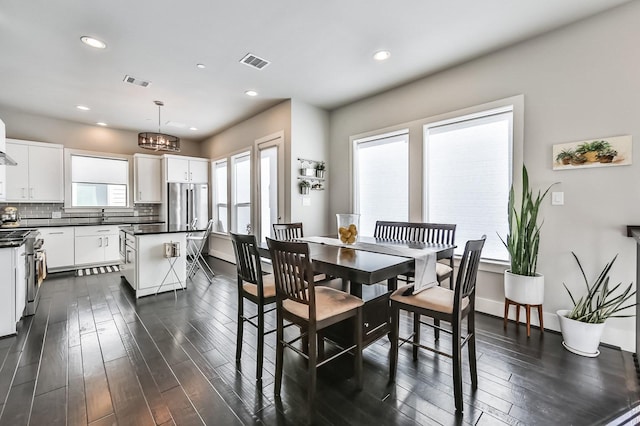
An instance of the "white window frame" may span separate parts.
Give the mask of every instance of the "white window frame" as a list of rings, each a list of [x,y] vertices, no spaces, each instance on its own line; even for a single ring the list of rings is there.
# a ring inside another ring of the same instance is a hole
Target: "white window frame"
[[[225,226],[228,231],[230,228],[230,213],[229,202],[230,198],[229,177],[229,158],[225,157],[211,161],[211,174],[212,178],[211,195],[214,224],[219,220],[224,220]],[[217,180],[216,165],[225,162],[227,171],[226,176],[227,180],[225,188],[227,203],[217,203]],[[227,207],[227,216],[223,219],[218,216],[218,206],[222,204]],[[221,235],[227,235],[229,231],[225,232],[216,231],[218,230],[214,225],[213,233]]]
[[[110,211],[114,212],[121,211],[132,211],[134,207],[133,202],[132,180],[133,178],[133,165],[132,156],[128,155],[89,151],[79,150],[64,148],[64,155],[65,197],[64,206],[64,210],[70,212]],[[127,179],[127,205],[118,207],[112,206],[89,206],[85,207],[72,205],[72,172],[71,168],[72,162],[72,156],[94,157],[103,159],[126,160],[128,165],[127,170],[128,174]]]
[[[428,215],[429,207],[429,198],[428,189],[429,171],[427,170],[428,158],[428,140],[426,135],[430,129],[453,124],[490,117],[506,113],[511,113],[508,153],[508,157],[510,162],[508,166],[509,170],[508,172],[509,178],[508,187],[513,183],[514,149],[514,133],[515,109],[514,105],[506,105],[499,107],[473,112],[442,120],[430,122],[423,125],[423,139],[422,143],[423,151],[423,165],[422,169],[423,179],[422,204],[422,220],[425,222],[431,222]],[[495,259],[482,257],[483,261],[499,263],[508,262],[509,259]],[[458,248],[460,248],[461,242],[457,241]],[[492,238],[495,234],[495,230],[491,234]],[[485,233],[489,236],[490,230]]]
[[[250,233],[253,233],[254,219],[254,205],[253,201],[254,193],[254,179],[253,175],[254,165],[254,155],[252,149],[249,149],[230,156],[230,166],[228,170],[230,179],[231,198],[229,198],[231,209],[230,213],[231,217],[229,231],[232,232],[237,228],[237,213],[239,207],[249,207],[249,224],[251,228]],[[248,157],[249,165],[249,202],[237,203],[235,198],[236,178],[234,171],[237,160],[245,158],[243,157]],[[245,229],[240,231],[244,233]]]
[[[383,143],[384,139],[388,139],[400,136],[406,136],[408,145],[410,141],[409,129],[405,127],[400,129],[389,131],[373,133],[367,136],[351,138],[350,162],[351,170],[351,183],[350,187],[351,195],[351,204],[353,212],[360,214],[359,192],[358,194],[359,183],[358,179],[359,175],[359,158],[358,154],[359,150],[359,145],[366,144],[375,141],[379,141]],[[408,191],[408,204],[410,197],[410,174],[409,172],[407,185]],[[408,151],[406,168],[409,169],[410,157],[409,146],[407,146]],[[410,216],[409,205],[407,205],[408,216]]]

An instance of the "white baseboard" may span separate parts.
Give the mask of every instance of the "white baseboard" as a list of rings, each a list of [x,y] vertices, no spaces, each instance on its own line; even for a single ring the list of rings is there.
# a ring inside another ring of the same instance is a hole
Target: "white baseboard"
[[[235,265],[236,261],[236,260],[234,255],[230,255],[224,252],[215,250],[210,250],[209,255],[223,260],[231,263]]]

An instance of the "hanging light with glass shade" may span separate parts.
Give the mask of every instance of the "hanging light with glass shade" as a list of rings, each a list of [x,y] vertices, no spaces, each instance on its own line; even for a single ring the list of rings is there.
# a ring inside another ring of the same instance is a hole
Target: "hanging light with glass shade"
[[[180,152],[180,140],[178,137],[162,133],[161,132],[161,108],[165,104],[161,101],[153,101],[158,107],[158,133],[150,132],[138,133],[138,143],[139,147],[157,151]]]

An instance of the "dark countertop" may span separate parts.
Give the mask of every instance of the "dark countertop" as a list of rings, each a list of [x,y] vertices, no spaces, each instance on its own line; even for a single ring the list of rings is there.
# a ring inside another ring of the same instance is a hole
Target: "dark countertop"
[[[138,225],[124,226],[120,229],[129,234],[137,236],[144,235],[175,233],[200,232],[206,231],[206,228],[200,229],[192,229],[187,226],[179,226],[163,224],[136,224]]]
[[[126,225],[144,225],[149,224],[154,225],[159,224],[161,225],[165,223],[164,221],[148,221],[142,222],[120,221],[107,221],[105,222],[92,222],[70,223],[41,224],[33,225],[21,225],[16,227],[4,228],[0,228],[0,230],[21,229],[36,229],[41,228],[62,227],[85,226],[98,226],[119,225],[117,226]]]

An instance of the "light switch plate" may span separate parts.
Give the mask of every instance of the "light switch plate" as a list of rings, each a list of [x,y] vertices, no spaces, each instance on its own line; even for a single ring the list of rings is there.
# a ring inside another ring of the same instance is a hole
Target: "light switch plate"
[[[552,192],[551,203],[553,205],[564,205],[564,192]]]
[[[302,205],[305,206],[311,206],[311,198],[309,197],[303,197],[302,200]]]

